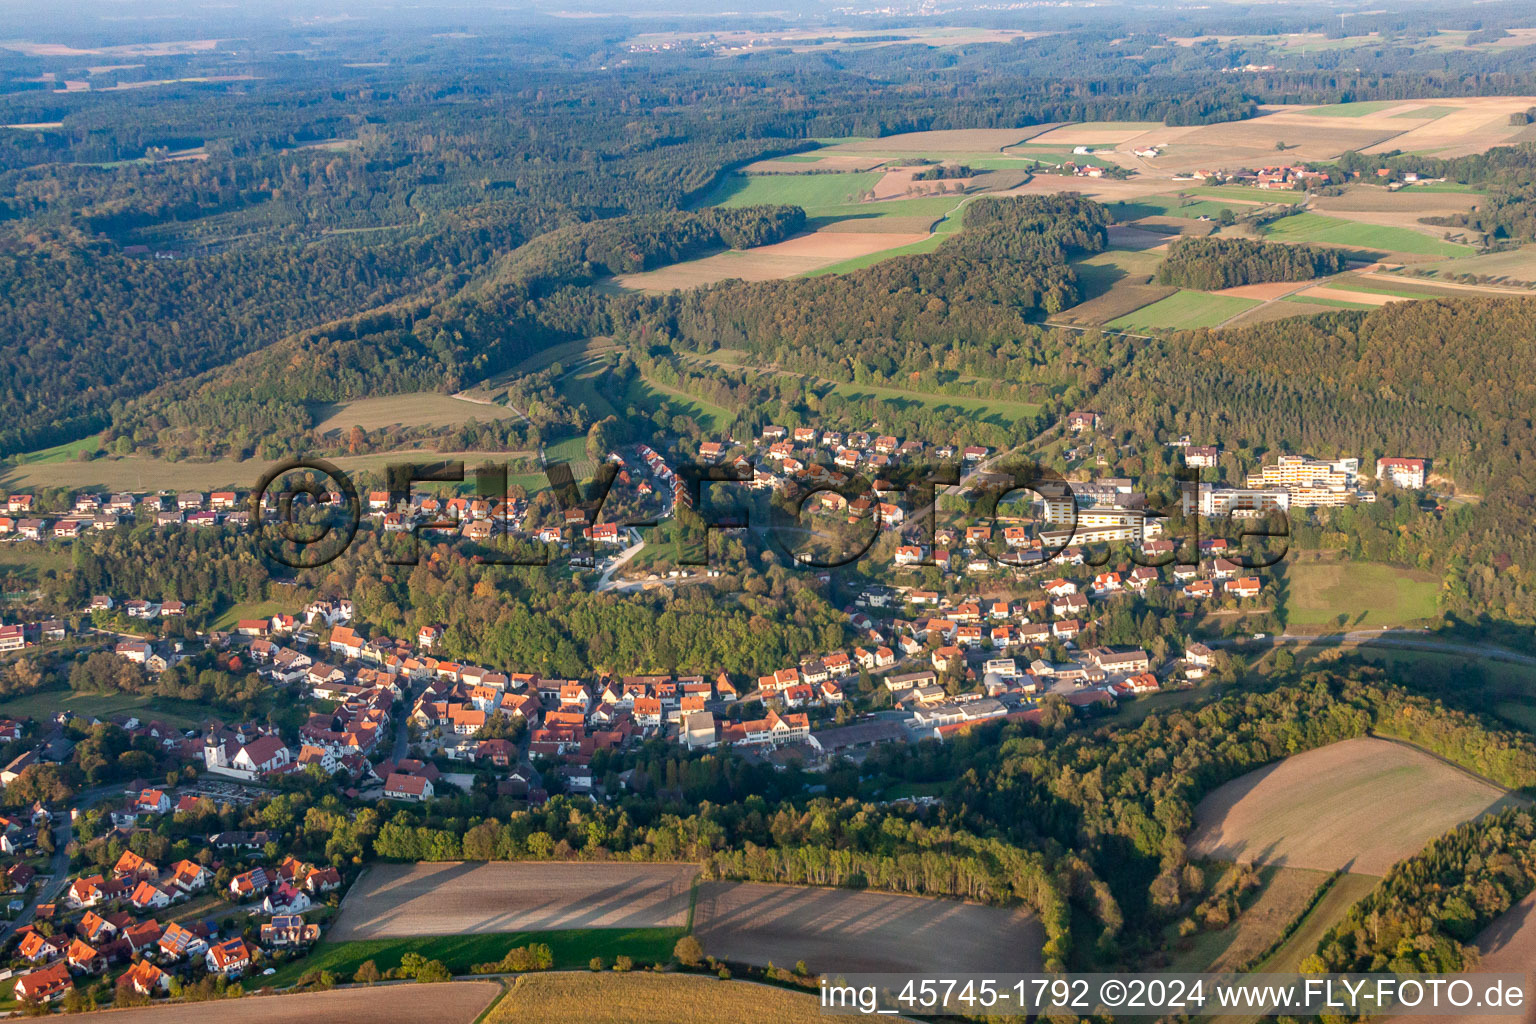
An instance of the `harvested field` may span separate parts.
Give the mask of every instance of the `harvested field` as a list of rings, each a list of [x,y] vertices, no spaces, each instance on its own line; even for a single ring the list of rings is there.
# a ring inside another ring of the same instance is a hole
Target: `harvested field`
[[[1293,292],[1309,287],[1313,282],[1296,282],[1270,282],[1237,286],[1216,291],[1211,294],[1267,301],[1283,297]]]
[[[331,942],[406,936],[471,934],[585,928],[650,928],[686,924],[691,884],[698,870],[694,865],[578,864],[516,862],[377,864],[350,891],[327,938]]]
[[[773,1021],[788,1024],[817,1024],[823,1020],[816,996],[748,982],[719,980],[697,975],[630,973],[563,973],[520,976],[486,1019],[486,1024],[565,1024],[578,1020],[588,1024],[739,1024],[744,1021]]]
[[[700,286],[731,278],[753,281],[782,279],[825,268],[837,263],[926,240],[930,233],[818,231],[773,244],[745,250],[731,250],[653,270],[615,277],[612,282],[626,289],[659,292]]]
[[[1419,851],[1431,840],[1460,823],[1522,801],[1491,784],[1413,747],[1376,738],[1357,738],[1299,754],[1225,784],[1202,800],[1196,810],[1196,826],[1188,842],[1192,856],[1293,867],[1383,874],[1396,862]]]
[[[891,168],[885,172],[873,188],[873,198],[878,200],[925,195],[940,195],[948,193],[961,193],[971,184],[972,178],[957,178],[938,180],[916,181],[914,177],[925,169],[918,167]]]
[[[1413,301],[1407,297],[1374,292],[1370,292],[1334,287],[1313,287],[1297,293],[1297,297],[1303,299],[1329,299],[1371,306],[1379,306],[1401,301]]]
[[[1434,100],[1436,107],[1455,107],[1453,111],[1431,118],[1396,137],[1364,152],[1383,152],[1391,149],[1449,157],[1484,151],[1495,146],[1510,144],[1522,130],[1521,126],[1509,124],[1509,115],[1536,105],[1536,97],[1477,97]]]
[[[1151,133],[1168,133],[1168,128],[1159,122],[1087,122],[1066,125],[1034,137],[1030,142],[1040,145],[1088,146],[1093,147],[1099,146],[1112,147]]]
[[[450,1024],[470,1024],[503,991],[500,984],[490,980],[427,985],[405,984],[259,997],[251,996],[218,1002],[216,1012],[206,1003],[185,1003],[92,1013],[79,1019],[124,1024],[204,1024],[212,1017],[224,1024],[335,1024],[342,1021],[367,1021],[371,1024],[418,1024],[425,1020]]]
[[[1052,318],[1053,322],[1081,326],[1096,326],[1103,325],[1173,295],[1178,289],[1174,287],[1149,284],[1129,284],[1121,283],[1113,286],[1105,293],[1070,308]]]
[[[1115,224],[1107,228],[1107,241],[1111,248],[1142,251],[1166,246],[1170,239],[1170,234],[1147,230],[1131,225]]]
[[[813,972],[951,970],[1028,972],[1041,970],[1043,931],[1036,919],[1026,912],[933,899],[868,892],[748,883],[711,882],[700,885],[694,913],[694,932],[708,954],[738,962],[789,964],[803,958]]]
[[[1358,213],[1396,213],[1411,218],[1463,212],[1475,206],[1483,197],[1475,193],[1436,192],[1418,191],[1411,187],[1393,192],[1374,186],[1353,186],[1341,196],[1320,196],[1312,201],[1312,206],[1318,210],[1343,216]]]
[[[1267,165],[1277,160],[1277,143],[1287,144],[1283,159],[1289,162],[1332,159],[1348,150],[1359,150],[1381,143],[1404,131],[1405,123],[1400,121],[1384,127],[1367,126],[1352,119],[1309,116],[1290,110],[1249,119],[1202,126],[1176,139],[1159,158],[1159,165],[1167,167],[1170,172],[1209,166]]]
[[[1104,202],[1133,199],[1168,192],[1168,181],[1144,177],[1134,177],[1128,180],[1118,180],[1110,178],[1094,178],[1042,173],[1034,176],[1030,181],[1003,194],[1036,194],[1051,195],[1067,192],[1074,192]]]
[[[970,129],[929,131],[905,133],[844,143],[829,148],[830,152],[838,154],[862,153],[993,152],[1038,136],[1061,126],[1060,122],[1009,129]]]
[[[355,425],[368,431],[393,426],[439,426],[460,424],[472,419],[483,421],[516,416],[512,410],[502,405],[490,405],[468,401],[439,394],[423,392],[366,399],[337,404],[318,405],[313,408],[318,421],[315,429],[323,434],[344,432]]]

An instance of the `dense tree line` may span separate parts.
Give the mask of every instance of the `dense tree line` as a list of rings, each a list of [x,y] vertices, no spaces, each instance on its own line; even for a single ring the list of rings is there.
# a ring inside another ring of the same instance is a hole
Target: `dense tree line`
[[[1160,283],[1201,290],[1216,290],[1250,284],[1307,280],[1340,272],[1347,266],[1348,260],[1343,251],[1305,245],[1275,245],[1242,238],[1206,237],[1180,237],[1170,245],[1165,259],[1158,269],[1157,279]]]
[[[1536,822],[1528,808],[1512,808],[1461,825],[1433,842],[1426,850],[1394,866],[1373,892],[1360,901],[1321,939],[1316,954],[1302,964],[1302,971],[1339,972],[1451,973],[1476,967],[1476,959],[1470,945],[1480,931],[1509,910],[1536,887]]]
[[[1536,622],[1536,546],[1529,540],[1536,507],[1536,438],[1528,412],[1536,395],[1529,384],[1536,364],[1536,304],[1528,300],[1483,298],[1394,304],[1371,312],[1343,312],[1223,331],[1186,333],[1148,343],[1131,365],[1111,381],[1097,399],[1126,435],[1148,444],[1184,434],[1219,440],[1253,464],[1273,461],[1277,452],[1309,453],[1319,457],[1357,456],[1368,472],[1380,456],[1428,457],[1432,472],[1454,480],[1456,489],[1481,495],[1481,501],[1424,516],[1394,504],[1382,510],[1324,513],[1334,524],[1358,523],[1354,549],[1390,553],[1395,561],[1445,573],[1447,587],[1441,603],[1469,621]]]

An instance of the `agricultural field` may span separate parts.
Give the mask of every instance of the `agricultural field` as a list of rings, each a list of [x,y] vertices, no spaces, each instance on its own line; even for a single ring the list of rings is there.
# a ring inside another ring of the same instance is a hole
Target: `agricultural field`
[[[1238,327],[1300,316],[1309,316],[1335,312],[1341,308],[1371,308],[1349,303],[1318,300],[1306,300],[1289,296],[1278,301],[1254,307],[1233,320],[1229,326]]]
[[[514,412],[505,406],[480,403],[429,392],[422,392],[366,399],[337,404],[319,405],[312,409],[318,421],[315,429],[324,434],[340,434],[357,425],[368,431],[395,426],[444,426],[461,424],[470,420],[486,421],[514,416]]]
[[[219,1001],[215,1008],[207,1003],[187,1003],[108,1011],[81,1016],[81,1020],[104,1020],[116,1024],[202,1024],[214,1017],[223,1024],[333,1024],[340,1021],[368,1020],[371,1024],[418,1024],[425,1019],[446,1024],[471,1024],[502,991],[500,983],[492,981],[471,981],[426,985],[395,985],[258,997],[254,996]]]
[[[1384,874],[1394,863],[1421,850],[1432,839],[1460,823],[1520,801],[1497,786],[1412,747],[1376,738],[1357,738],[1293,756],[1221,786],[1199,803],[1189,846],[1192,856],[1288,867]]]
[[[791,964],[803,959],[813,972],[949,970],[1029,972],[1040,970],[1043,932],[1036,918],[1025,912],[934,899],[834,889],[708,881],[700,885],[694,910],[694,932],[707,954],[728,960],[758,964]]]
[[[1292,561],[1286,572],[1285,612],[1287,627],[1326,626],[1340,629],[1403,625],[1436,616],[1439,580],[1429,573],[1369,562],[1323,561],[1308,559]],[[1340,291],[1341,297],[1352,294]]]
[[[959,412],[970,418],[999,423],[1035,416],[1040,412],[1041,406],[1023,401],[918,392],[862,383],[840,383],[834,385],[829,392],[851,400],[858,400],[873,397],[899,407],[918,405]]]
[[[1296,972],[1303,960],[1314,953],[1319,942],[1329,929],[1341,920],[1350,907],[1370,893],[1380,881],[1379,877],[1367,874],[1347,873],[1339,877],[1302,921],[1290,938],[1256,969],[1260,972]]]
[[[1131,314],[1176,294],[1178,290],[1171,286],[1133,283],[1122,281],[1116,283],[1105,292],[1068,309],[1054,317],[1050,321],[1076,326],[1101,326],[1129,319]]]
[[[697,287],[733,278],[751,281],[776,280],[828,269],[844,263],[869,257],[887,258],[898,250],[907,251],[933,237],[929,232],[864,232],[820,230],[772,244],[744,250],[729,250],[647,271],[614,277],[613,284],[628,290],[660,292]]]
[[[861,153],[875,153],[901,155],[938,153],[947,154],[988,153],[996,154],[1007,148],[1038,137],[1060,127],[1061,122],[1008,129],[969,129],[922,131],[849,141],[830,147],[826,152],[838,154]]]
[[[688,919],[690,889],[697,869],[694,865],[576,864],[518,862],[377,864],[350,890],[328,938],[334,942],[416,936],[520,932],[581,928],[624,929],[683,927]]]
[[[1443,241],[1414,229],[1364,223],[1310,213],[1302,213],[1273,222],[1265,228],[1265,237],[1276,241],[1312,243],[1380,252],[1414,255],[1447,257],[1470,254],[1473,250],[1468,246]]]
[[[1113,329],[1133,331],[1161,329],[1170,330],[1187,330],[1214,327],[1240,314],[1257,304],[1257,300],[1218,295],[1185,289],[1177,291],[1165,298],[1109,321],[1106,326]]]
[[[1170,925],[1164,937],[1174,952],[1166,969],[1173,972],[1215,972],[1232,970],[1268,950],[1286,929],[1303,912],[1329,872],[1305,869],[1264,866],[1258,868],[1259,888],[1244,898],[1242,911],[1227,927],[1202,931],[1185,938],[1178,937],[1176,926]],[[1213,884],[1232,867],[1221,861],[1203,865],[1208,884]]]
[[[796,205],[805,209],[808,215],[815,216],[818,209],[857,202],[876,185],[882,175],[877,172],[854,172],[850,173],[787,175],[726,175],[716,187],[700,204],[734,207],[774,204]]]
[[[67,709],[83,716],[107,719],[115,715],[127,713],[145,720],[158,719],[176,728],[189,729],[202,727],[208,716],[208,709],[204,705],[143,694],[112,693],[104,694],[64,690],[45,690],[0,701],[0,715],[46,720],[57,711]]]
[[[534,943],[549,945],[556,970],[585,969],[594,955],[610,960],[625,954],[642,965],[669,961],[677,939],[687,932],[684,926],[661,928],[584,928],[544,931],[413,937],[332,942],[328,937],[309,956],[285,964],[267,981],[276,988],[295,984],[305,973],[327,971],[339,978],[351,978],[365,961],[372,960],[381,972],[399,966],[406,955],[412,953],[439,960],[454,974],[469,973],[475,964],[500,961],[510,949]]]
[[[275,614],[294,613],[297,609],[283,602],[273,600],[237,603],[224,611],[210,623],[208,628],[212,630],[231,630],[237,622],[244,619],[269,618]]]
[[[1444,277],[1467,274],[1488,278],[1496,282],[1516,284],[1528,284],[1536,281],[1536,245],[1527,245],[1512,250],[1470,256],[1425,266],[1420,268]]]
[[[815,996],[749,982],[719,980],[697,974],[589,973],[531,974],[516,978],[506,995],[485,1018],[485,1024],[562,1024],[579,1019],[584,1024],[738,1024],[745,1021],[773,1021],[788,1024],[814,1024],[824,1020]]]

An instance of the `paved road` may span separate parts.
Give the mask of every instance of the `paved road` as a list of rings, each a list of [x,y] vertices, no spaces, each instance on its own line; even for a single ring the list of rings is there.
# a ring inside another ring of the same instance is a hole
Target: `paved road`
[[[1536,667],[1536,657],[1494,645],[1433,639],[1431,634],[1405,630],[1352,630],[1344,633],[1323,635],[1286,633],[1259,640],[1245,638],[1204,641],[1209,646],[1273,646],[1278,644],[1297,645],[1342,646],[1370,645],[1398,649],[1463,655]]]
[[[37,889],[22,912],[11,922],[0,922],[0,941],[33,920],[37,905],[55,900],[68,881],[69,858],[66,851],[73,838],[73,827],[66,812],[53,828],[55,851],[50,860],[47,872],[52,878],[45,888]],[[110,797],[121,796],[124,791],[123,784],[117,783],[83,791],[70,802],[70,806],[87,809]]]

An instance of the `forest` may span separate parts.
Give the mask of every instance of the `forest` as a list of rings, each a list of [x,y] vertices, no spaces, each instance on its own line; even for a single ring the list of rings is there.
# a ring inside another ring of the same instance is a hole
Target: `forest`
[[[1530,540],[1536,506],[1536,436],[1529,416],[1536,359],[1536,303],[1524,299],[1482,298],[1396,303],[1369,312],[1349,311],[1215,332],[1191,332],[1149,342],[1132,364],[1112,378],[1096,399],[1130,438],[1217,437],[1251,465],[1273,461],[1276,453],[1305,453],[1320,457],[1358,456],[1364,469],[1384,455],[1428,458],[1433,472],[1453,480],[1457,489],[1480,497],[1425,516],[1405,508],[1402,522],[1374,523],[1374,513],[1340,512],[1360,520],[1372,550],[1400,563],[1445,573],[1444,607],[1467,622],[1536,622],[1536,549]]]
[[[1242,238],[1182,237],[1172,241],[1155,277],[1159,283],[1210,291],[1250,284],[1307,280],[1341,272],[1348,265],[1348,258],[1342,250],[1303,245],[1275,245]]]

